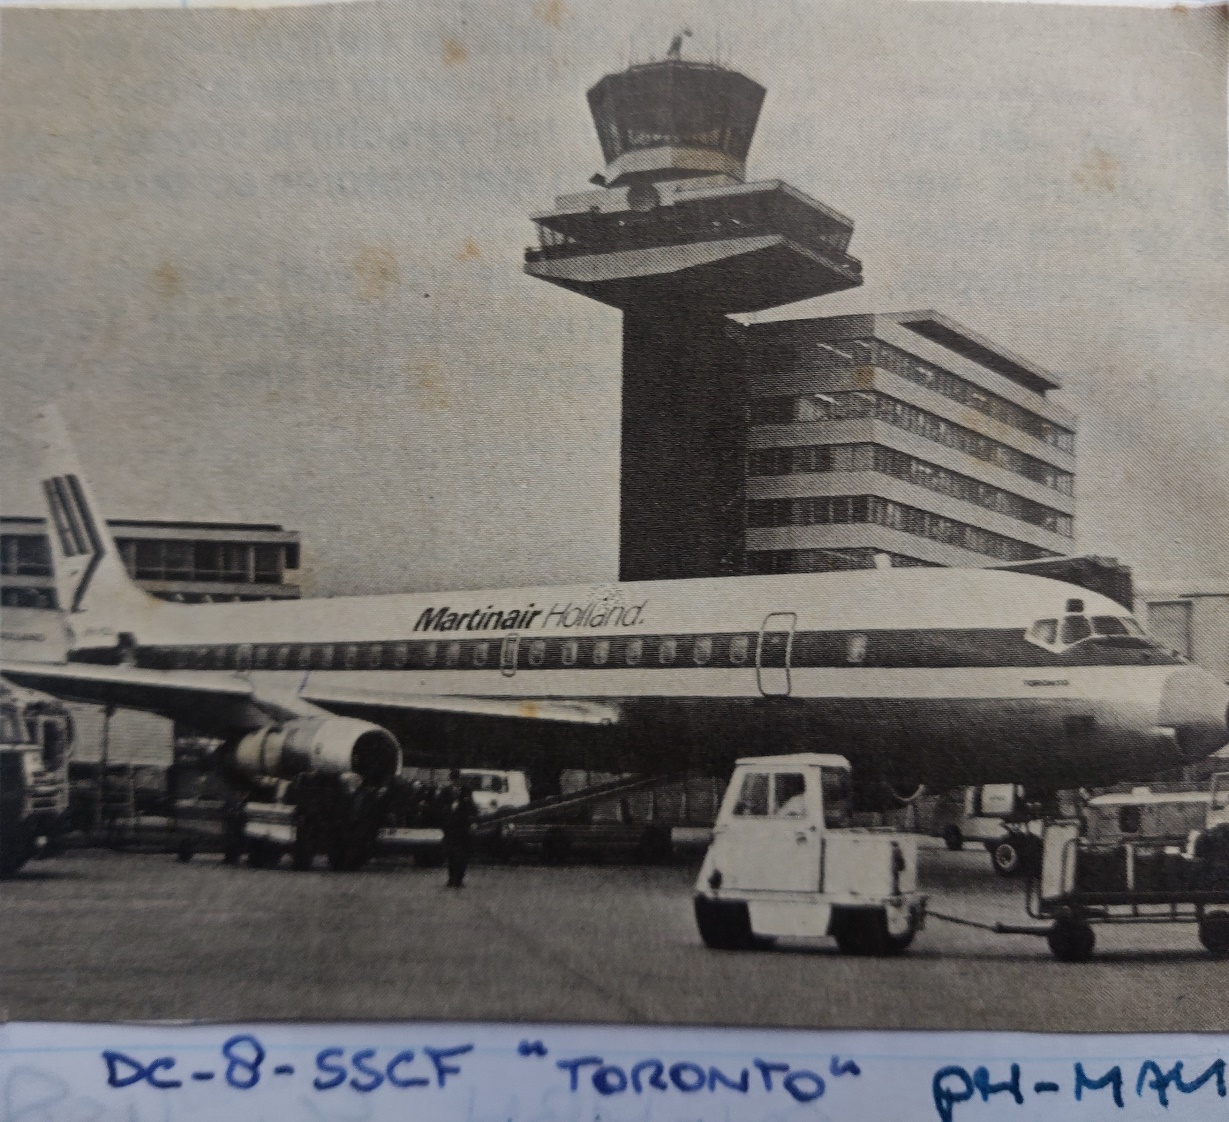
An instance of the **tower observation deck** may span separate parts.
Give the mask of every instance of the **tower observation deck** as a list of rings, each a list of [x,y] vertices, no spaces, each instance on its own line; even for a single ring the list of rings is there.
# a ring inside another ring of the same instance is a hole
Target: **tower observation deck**
[[[626,580],[722,575],[741,571],[744,535],[743,494],[747,391],[745,361],[730,314],[757,311],[860,285],[862,265],[847,253],[854,222],[778,179],[746,183],[744,169],[766,90],[746,76],[713,64],[672,57],[604,77],[587,94],[606,164],[605,173],[592,178],[596,189],[556,198],[554,210],[534,215],[540,244],[526,251],[526,272],[624,311],[620,577]]]

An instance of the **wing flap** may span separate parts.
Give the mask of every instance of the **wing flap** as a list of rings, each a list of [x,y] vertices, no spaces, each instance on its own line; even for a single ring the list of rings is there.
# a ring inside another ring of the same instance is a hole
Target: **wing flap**
[[[530,721],[548,721],[588,725],[608,725],[618,722],[620,712],[614,706],[589,701],[534,698],[507,698],[458,695],[428,695],[408,694],[397,691],[335,686],[315,687],[310,683],[298,694],[303,700],[327,709],[330,705],[347,706],[367,706],[415,711],[498,717]]]

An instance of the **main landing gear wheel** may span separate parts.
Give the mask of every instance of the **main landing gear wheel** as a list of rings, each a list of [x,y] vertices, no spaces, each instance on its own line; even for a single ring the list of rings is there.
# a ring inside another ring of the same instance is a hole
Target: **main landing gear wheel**
[[[1073,963],[1082,963],[1091,959],[1095,946],[1095,935],[1091,926],[1085,922],[1073,920],[1059,920],[1047,935],[1047,942],[1054,957],[1059,961]]]
[[[1199,922],[1198,928],[1200,943],[1215,957],[1221,958],[1229,955],[1229,913],[1220,912],[1206,915]]]
[[[865,957],[888,957],[903,953],[912,943],[915,933],[912,929],[900,935],[894,935],[888,930],[886,913],[880,908],[842,908],[834,911],[831,926],[831,933],[843,954]]]

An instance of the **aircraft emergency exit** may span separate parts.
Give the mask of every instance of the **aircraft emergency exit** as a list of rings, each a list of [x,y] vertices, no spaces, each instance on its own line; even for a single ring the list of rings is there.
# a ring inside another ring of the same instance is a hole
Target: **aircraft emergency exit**
[[[927,568],[185,606],[150,597],[130,581],[57,415],[43,418],[47,469],[43,484],[57,591],[70,637],[67,664],[2,663],[7,678],[64,698],[151,711],[224,739],[226,760],[251,775],[287,775],[318,768],[381,784],[406,760],[534,769],[584,767],[623,772],[727,774],[737,757],[805,750],[840,751],[859,773],[899,785],[1022,782],[1049,790],[1141,778],[1206,756],[1229,741],[1229,687],[1148,638],[1126,609],[1105,597],[1056,581],[1006,571]]]

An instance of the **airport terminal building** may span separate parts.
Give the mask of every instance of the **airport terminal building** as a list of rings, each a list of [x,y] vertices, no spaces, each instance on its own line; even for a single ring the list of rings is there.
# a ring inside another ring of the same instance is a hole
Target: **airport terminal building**
[[[300,534],[272,524],[113,519],[107,522],[129,575],[148,592],[165,599],[189,603],[298,598],[301,590],[291,577],[300,568]],[[54,609],[57,605],[44,517],[4,516],[0,518],[0,602],[6,608]]]
[[[933,311],[780,321],[747,328],[745,340],[749,395],[746,464],[746,570],[755,573],[808,572],[870,566],[876,554],[889,554],[894,565],[986,566],[1073,552],[1075,421],[1045,396],[1059,384],[1054,376]]]

